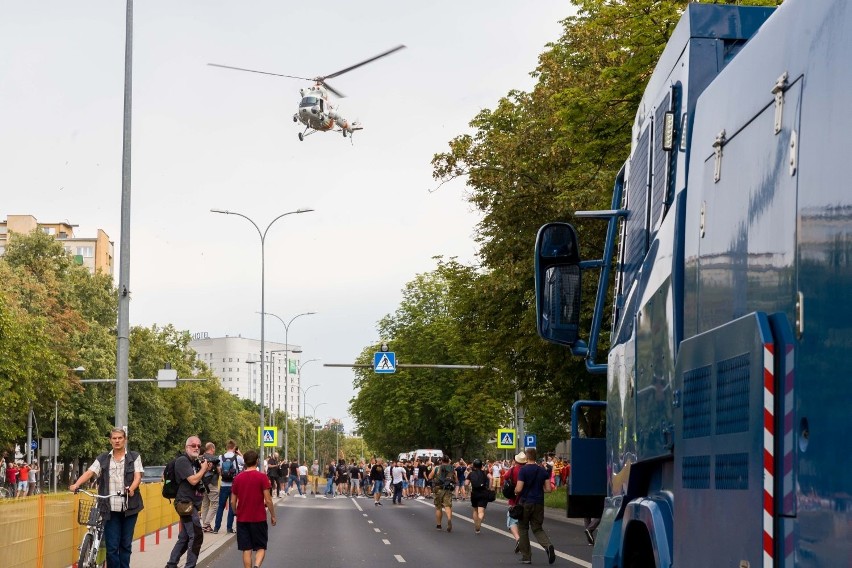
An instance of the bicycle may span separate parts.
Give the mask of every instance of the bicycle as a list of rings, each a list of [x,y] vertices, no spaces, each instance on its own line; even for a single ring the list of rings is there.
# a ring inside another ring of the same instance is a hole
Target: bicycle
[[[80,500],[78,508],[78,523],[88,527],[79,548],[80,552],[76,568],[98,568],[98,554],[104,534],[104,521],[102,513],[98,505],[99,500],[107,500],[115,496],[127,498],[125,493],[117,493],[103,496],[81,489],[77,490],[82,493],[94,499],[90,500]]]

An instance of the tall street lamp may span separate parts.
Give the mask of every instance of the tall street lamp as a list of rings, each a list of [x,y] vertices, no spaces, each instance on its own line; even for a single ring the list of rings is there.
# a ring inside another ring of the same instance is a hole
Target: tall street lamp
[[[316,447],[316,426],[315,422],[316,416],[316,409],[325,404],[327,404],[326,402],[322,402],[315,405],[306,404],[312,407],[312,416],[311,424],[312,422],[313,440],[312,444],[313,446],[313,458],[311,459],[317,460]]]
[[[289,349],[282,349],[278,350],[269,350],[270,358],[271,371],[270,384],[270,412],[272,416],[271,426],[276,426],[276,420],[275,416],[276,412],[276,406],[280,406],[275,403],[274,395],[275,397],[275,384],[274,359],[273,354],[278,353],[286,353]],[[278,395],[280,399],[280,391]]]
[[[285,379],[284,383],[285,391],[285,434],[284,438],[285,444],[285,459],[290,460],[289,451],[289,388],[289,339],[288,341],[289,328],[295,319],[303,316],[316,314],[316,312],[306,312],[295,315],[286,324],[283,319],[276,314],[263,312],[263,314],[272,316],[279,320],[285,328]]]
[[[315,384],[303,389],[299,386],[299,390],[302,396],[302,416],[299,417],[297,413],[297,423],[301,419],[306,417],[306,410],[304,406],[306,398],[307,392],[312,388],[319,386],[318,384]],[[301,438],[301,451],[303,456],[306,457],[306,439],[304,423],[299,431]],[[301,369],[304,365],[312,361],[316,361],[318,359],[311,359],[304,362],[298,367],[299,382],[301,385],[301,376],[300,378]],[[297,458],[300,450],[297,446]],[[298,404],[297,406],[297,412],[298,414]]]
[[[265,239],[268,232],[271,227],[275,222],[283,217],[293,214],[299,214],[313,211],[313,209],[299,209],[281,214],[275,217],[266,227],[262,232],[258,225],[250,218],[243,214],[226,210],[211,209],[211,212],[221,214],[232,215],[236,215],[245,219],[251,223],[256,229],[261,241],[261,333],[260,360],[261,384],[259,422],[261,433],[265,425],[264,414],[264,405],[265,391],[264,387],[265,367],[265,249]],[[264,464],[264,445],[262,439],[259,448],[259,463]]]

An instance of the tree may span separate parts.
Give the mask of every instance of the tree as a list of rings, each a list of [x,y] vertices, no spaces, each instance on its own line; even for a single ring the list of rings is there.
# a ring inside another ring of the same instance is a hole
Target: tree
[[[506,419],[508,408],[503,399],[492,395],[491,382],[496,380],[491,368],[477,371],[472,370],[412,369],[399,368],[393,376],[377,376],[370,370],[356,369],[358,394],[350,403],[350,408],[368,445],[384,455],[393,456],[416,447],[439,447],[448,452],[463,453],[472,448],[480,448]],[[479,365],[476,345],[464,345],[465,328],[472,316],[457,310],[477,277],[474,271],[452,260],[447,262],[440,261],[437,271],[417,276],[403,291],[403,301],[394,315],[385,317],[379,324],[380,335],[389,339],[399,362],[426,364],[454,364]],[[358,360],[364,363],[371,361],[375,348],[365,348]]]

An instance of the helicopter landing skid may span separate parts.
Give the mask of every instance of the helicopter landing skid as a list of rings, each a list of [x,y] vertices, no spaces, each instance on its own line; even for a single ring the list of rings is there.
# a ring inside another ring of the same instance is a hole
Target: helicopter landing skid
[[[306,137],[318,131],[314,130],[311,130],[307,127],[304,132],[302,132],[298,133],[298,137],[300,141],[304,141],[305,136]]]

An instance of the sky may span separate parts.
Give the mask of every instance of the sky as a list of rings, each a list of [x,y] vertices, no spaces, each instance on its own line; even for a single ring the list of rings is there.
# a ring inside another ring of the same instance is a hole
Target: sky
[[[436,190],[430,162],[457,135],[473,132],[467,124],[481,109],[491,108],[512,89],[531,90],[538,55],[562,34],[560,22],[574,10],[566,0],[363,1],[289,2],[281,0],[136,0],[134,7],[130,266],[130,325],[171,324],[191,332],[260,338],[261,250],[259,235],[246,219],[210,213],[210,208],[242,212],[263,229],[278,215],[306,207],[315,211],[281,218],[270,227],[265,242],[265,309],[287,321],[299,313],[315,311],[291,323],[288,340],[303,347],[302,360],[321,359],[302,368],[302,385],[320,385],[306,396],[320,419],[341,418],[348,432],[355,426],[347,407],[354,394],[352,370],[322,365],[352,363],[365,347],[380,343],[376,322],[397,309],[406,283],[436,267],[434,255],[476,263],[475,227],[480,217],[466,201],[464,180],[453,181]],[[76,225],[76,236],[93,236],[101,227],[115,243],[115,281],[119,265],[125,25],[125,3],[118,0],[0,0],[0,215],[29,214],[44,222],[67,221]],[[306,82],[210,67],[214,63],[307,77],[330,74],[402,43],[408,48],[330,81],[346,98],[337,101],[342,116],[365,124],[352,141],[338,133],[316,133],[299,142],[292,118]],[[266,340],[284,342],[284,325],[267,317]]]

